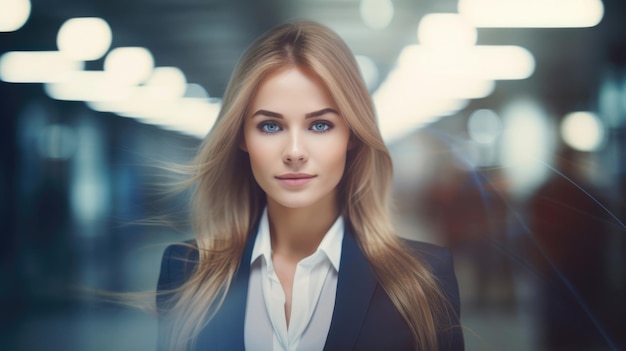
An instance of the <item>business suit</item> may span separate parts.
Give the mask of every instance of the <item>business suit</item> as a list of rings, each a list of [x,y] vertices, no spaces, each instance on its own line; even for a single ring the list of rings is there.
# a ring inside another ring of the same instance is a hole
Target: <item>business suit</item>
[[[338,275],[336,299],[330,328],[324,350],[414,350],[412,335],[406,323],[378,282],[367,260],[348,229],[346,230],[342,244],[341,265]],[[240,265],[222,307],[211,321],[198,336],[197,350],[244,350],[244,327],[250,268],[250,260],[257,230],[252,230],[243,254]],[[455,315],[451,317],[454,325],[444,334],[440,335],[441,350],[463,350],[463,338],[457,317],[460,309],[457,283],[454,275],[450,253],[445,249],[430,244],[407,241],[414,250],[431,268],[436,277],[440,280],[442,288],[455,311]],[[164,253],[158,285],[158,291],[174,288],[183,283],[191,274],[194,268],[193,261],[197,260],[197,252],[186,247],[173,245],[168,247]],[[157,301],[159,308],[164,308],[167,298],[160,296]]]

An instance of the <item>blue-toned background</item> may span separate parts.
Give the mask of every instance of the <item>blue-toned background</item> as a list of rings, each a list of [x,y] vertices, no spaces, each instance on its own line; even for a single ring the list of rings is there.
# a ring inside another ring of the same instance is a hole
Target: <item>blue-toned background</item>
[[[242,50],[258,35],[275,24],[294,17],[317,20],[337,31],[354,51],[376,105],[380,127],[394,158],[396,218],[400,235],[448,246],[453,250],[462,299],[462,314],[467,350],[617,350],[626,348],[626,226],[626,4],[619,0],[423,0],[233,0],[53,0],[5,0],[0,2],[0,335],[1,350],[149,350],[155,348],[156,320],[147,313],[97,302],[84,293],[86,287],[120,292],[154,290],[164,244],[193,236],[186,224],[186,194],[170,195],[164,187],[174,176],[160,167],[161,163],[188,163],[216,116],[228,78]]]

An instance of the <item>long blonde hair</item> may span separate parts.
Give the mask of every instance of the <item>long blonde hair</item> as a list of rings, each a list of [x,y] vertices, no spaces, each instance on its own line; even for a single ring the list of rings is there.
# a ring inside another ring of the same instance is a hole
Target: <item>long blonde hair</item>
[[[193,163],[189,185],[195,187],[192,199],[192,219],[197,241],[199,261],[193,274],[176,292],[171,310],[172,330],[168,341],[170,349],[184,349],[191,343],[220,307],[238,268],[249,232],[258,219],[265,204],[265,196],[253,178],[248,157],[239,147],[246,108],[259,85],[267,75],[285,66],[294,65],[312,71],[323,81],[351,129],[353,147],[348,153],[346,169],[338,190],[342,215],[352,229],[357,242],[372,266],[380,283],[412,331],[418,348],[424,350],[436,350],[438,330],[445,322],[447,302],[437,282],[421,260],[402,245],[393,228],[390,217],[390,198],[392,175],[391,158],[378,129],[372,101],[351,51],[338,35],[326,27],[310,21],[298,21],[277,26],[253,42],[243,55],[234,71],[225,93],[221,110],[214,126],[202,144]]]

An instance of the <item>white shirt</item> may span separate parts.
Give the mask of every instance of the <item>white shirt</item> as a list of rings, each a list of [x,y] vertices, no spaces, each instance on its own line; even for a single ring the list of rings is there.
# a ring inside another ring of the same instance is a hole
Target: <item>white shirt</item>
[[[285,295],[273,265],[268,216],[266,208],[261,219],[251,258],[251,268],[244,334],[246,350],[269,350],[273,351],[294,350],[323,350],[332,317],[334,306],[338,272],[340,263],[344,226],[342,217],[338,218],[325,235],[315,253],[303,259],[297,264],[292,291],[292,302],[290,323],[287,329],[285,314]]]

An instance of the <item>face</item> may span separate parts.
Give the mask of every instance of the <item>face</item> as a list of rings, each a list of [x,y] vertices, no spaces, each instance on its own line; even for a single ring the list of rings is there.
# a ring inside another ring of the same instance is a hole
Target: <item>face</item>
[[[337,185],[343,176],[350,135],[350,130],[329,93],[321,81],[314,74],[296,67],[290,67],[273,73],[264,79],[252,100],[245,117],[242,149],[249,154],[252,172],[259,186],[265,191],[269,204],[275,203],[288,208],[301,208],[319,205],[334,208]]]

